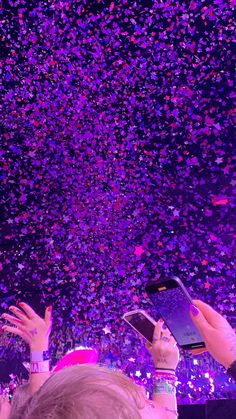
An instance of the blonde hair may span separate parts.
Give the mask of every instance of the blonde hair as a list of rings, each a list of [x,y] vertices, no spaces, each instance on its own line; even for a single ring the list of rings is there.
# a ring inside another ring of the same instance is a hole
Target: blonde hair
[[[15,414],[19,409],[21,407],[22,407],[31,396],[30,392],[29,383],[25,383],[27,384],[20,385],[16,390],[14,393],[11,403],[11,414],[13,418]]]
[[[138,387],[127,377],[119,372],[112,371],[106,368],[95,365],[85,364],[87,365],[77,365],[66,368],[52,375],[43,385],[19,411],[18,414],[14,414],[14,419],[112,419],[142,419],[139,410],[145,407],[145,398]],[[13,419],[11,415],[9,419]]]

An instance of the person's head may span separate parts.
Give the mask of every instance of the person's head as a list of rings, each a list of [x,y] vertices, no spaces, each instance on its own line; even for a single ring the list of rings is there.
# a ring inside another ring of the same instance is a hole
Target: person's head
[[[27,382],[26,384],[20,385],[16,390],[14,393],[11,403],[11,417],[14,417],[15,413],[25,404],[30,397],[30,392],[29,385]]]
[[[136,385],[128,378],[124,375],[118,372],[112,371],[106,368],[88,364],[86,365],[77,365],[66,368],[52,375],[25,405],[14,415],[14,419],[101,419],[140,419],[145,416],[141,413],[146,409],[147,403],[144,395]],[[150,418],[153,416],[149,414],[144,417]],[[9,419],[13,419],[11,415]]]

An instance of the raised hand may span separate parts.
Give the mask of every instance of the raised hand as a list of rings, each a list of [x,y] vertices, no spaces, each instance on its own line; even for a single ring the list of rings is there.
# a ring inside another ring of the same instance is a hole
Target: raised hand
[[[52,324],[52,307],[46,307],[44,318],[41,318],[28,304],[24,303],[19,303],[20,308],[13,306],[9,307],[9,310],[14,314],[3,313],[2,318],[8,321],[11,325],[5,325],[1,328],[8,332],[10,332],[21,337],[25,342],[29,344],[31,351],[36,351],[45,350],[48,346],[49,335],[50,335]]]
[[[193,300],[194,306],[191,307],[191,316],[196,326],[200,332],[206,344],[206,348],[215,360],[222,364],[226,369],[236,360],[236,335],[234,330],[223,316],[217,312],[209,305],[199,300]],[[202,351],[195,350],[197,351],[192,351],[193,354],[201,353]]]
[[[156,325],[153,337],[153,341],[151,345],[148,341],[146,344],[147,349],[151,354],[153,358],[156,368],[171,369],[175,370],[178,364],[179,360],[179,351],[175,340],[168,329],[160,319]]]

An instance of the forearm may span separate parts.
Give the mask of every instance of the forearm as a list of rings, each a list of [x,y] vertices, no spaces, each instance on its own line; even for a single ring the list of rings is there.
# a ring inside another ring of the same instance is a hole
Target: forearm
[[[175,375],[175,370],[168,370],[164,371],[161,369],[156,371],[154,378],[154,391],[153,400],[156,401],[166,412],[169,419],[175,419],[178,415],[177,411],[176,388],[176,383],[177,379]]]
[[[30,374],[29,383],[29,390],[31,395],[33,395],[45,382],[50,376],[50,371],[47,372],[34,374]]]
[[[165,410],[169,419],[175,419],[177,416],[177,403],[176,396],[174,395],[162,394],[158,394],[154,393],[153,397],[153,401],[157,402],[157,404]]]
[[[31,348],[30,355],[31,359],[30,366],[29,389],[31,395],[35,393],[44,383],[50,376],[50,364],[48,352],[48,340],[43,341],[45,342],[41,342],[34,344]]]

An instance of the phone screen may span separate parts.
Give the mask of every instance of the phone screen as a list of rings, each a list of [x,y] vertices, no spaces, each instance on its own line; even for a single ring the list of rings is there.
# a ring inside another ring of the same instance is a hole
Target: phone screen
[[[125,316],[126,321],[132,325],[143,337],[151,343],[153,339],[153,336],[155,327],[153,323],[141,313],[136,313],[131,315]]]
[[[159,291],[151,287],[150,293],[147,287],[148,294],[156,309],[172,333],[179,345],[187,349],[191,347],[204,347],[203,339],[198,330],[193,323],[189,313],[189,307],[191,303],[179,285],[175,281],[171,281],[171,288],[166,287],[166,290]]]

